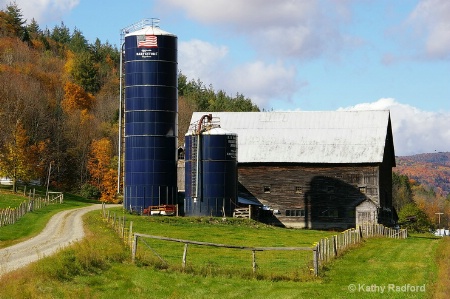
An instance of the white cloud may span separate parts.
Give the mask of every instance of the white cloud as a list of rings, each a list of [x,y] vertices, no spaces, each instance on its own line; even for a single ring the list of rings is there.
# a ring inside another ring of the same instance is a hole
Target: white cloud
[[[184,10],[189,18],[209,26],[214,26],[222,30],[245,36],[258,52],[280,57],[285,56],[292,58],[306,59],[319,57],[324,54],[333,56],[343,47],[352,46],[353,38],[346,37],[340,31],[340,26],[348,20],[350,15],[349,1],[339,1],[327,0],[323,1],[311,0],[296,1],[288,0],[257,0],[235,1],[231,3],[227,0],[194,0],[190,1],[178,0],[164,0],[164,6]]]
[[[306,18],[316,10],[317,1],[313,0],[308,0],[299,2],[286,0],[275,1],[269,0],[251,0],[241,1],[217,0],[213,1],[205,0],[193,0],[189,1],[179,0],[164,0],[164,4],[185,10],[188,17],[206,24],[224,24],[237,27],[244,25],[246,27],[241,29],[246,30],[260,26],[265,26],[268,24],[276,24],[292,22],[294,18],[301,20]]]
[[[217,46],[205,41],[197,40],[191,40],[191,41],[179,43],[179,68],[183,74],[187,76],[190,79],[213,80],[218,73],[223,73],[225,66],[224,59],[228,53],[228,48],[225,46]]]
[[[447,125],[450,118],[450,112],[434,112],[424,111],[409,105],[400,103],[391,98],[382,98],[375,102],[359,104],[351,107],[341,108],[337,110],[390,110],[395,151],[397,156],[411,155],[421,153],[439,152],[440,151],[445,152],[450,151],[450,127]]]
[[[190,42],[179,42],[179,69],[188,79],[201,80],[206,85],[212,84],[214,88],[223,90],[233,97],[238,92],[252,99],[252,101],[262,108],[268,104],[269,100],[276,99],[289,100],[291,95],[294,94],[298,87],[295,81],[296,71],[294,67],[285,67],[280,61],[268,64],[262,61],[256,61],[250,62],[236,66],[230,64],[228,57],[229,52],[227,46],[215,45],[205,41],[197,40],[191,40]]]
[[[423,39],[424,44],[422,45],[425,56],[429,58],[442,59],[450,59],[450,1],[446,0],[422,0],[417,5],[410,15],[406,23],[414,29],[415,36]]]
[[[39,23],[37,24],[44,23],[50,21],[57,21],[61,19],[61,16],[68,12],[74,8],[79,4],[80,0],[13,0],[15,1],[7,0],[0,0],[0,7],[4,8],[11,3],[15,2],[22,12],[24,19],[28,19],[28,23],[33,18]]]
[[[280,61],[272,64],[266,64],[261,61],[256,61],[254,62],[245,64],[234,69],[226,81],[225,84],[228,90],[233,90],[238,91],[248,97],[261,108],[267,107],[270,100],[282,98],[284,100],[290,100],[290,97],[294,94],[298,87],[298,85],[295,80],[296,72],[294,68],[284,66]]]

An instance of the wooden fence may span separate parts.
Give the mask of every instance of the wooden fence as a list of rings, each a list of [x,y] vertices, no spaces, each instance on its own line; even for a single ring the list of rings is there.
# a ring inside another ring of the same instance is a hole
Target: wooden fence
[[[102,217],[121,238],[125,244],[130,248],[132,248],[133,239],[133,235],[132,231],[133,227],[133,223],[131,220],[128,227],[126,227],[126,216],[116,216],[116,213],[111,213],[111,211],[106,209],[106,205],[104,202],[102,205]]]
[[[30,189],[29,199],[23,201],[18,207],[12,208],[9,207],[5,209],[0,209],[0,227],[8,225],[14,224],[22,217],[27,213],[41,208],[49,205],[49,204],[58,202],[62,203],[63,199],[63,194],[60,192],[56,192],[59,194],[52,194],[52,196],[48,196],[45,198],[37,197],[39,198],[34,198],[35,192],[31,193]]]
[[[172,242],[184,243],[184,249],[182,255],[180,252],[182,269],[186,268],[188,248],[189,244],[202,246],[217,247],[250,251],[252,255],[252,270],[254,274],[257,270],[256,253],[266,251],[308,251],[312,252],[312,259],[313,269],[311,269],[315,276],[319,275],[319,269],[326,263],[337,257],[352,246],[359,243],[364,239],[374,237],[379,237],[398,238],[403,239],[407,237],[407,229],[394,230],[378,224],[374,225],[363,225],[356,228],[350,229],[335,235],[330,238],[324,238],[320,240],[311,247],[252,247],[222,244],[179,239],[138,233],[133,233],[133,223],[131,220],[127,228],[125,216],[116,216],[116,213],[112,213],[103,206],[102,213],[103,218],[118,234],[126,245],[130,248],[131,252],[132,261],[135,261],[138,245],[138,238],[148,238]],[[156,252],[154,252],[160,260],[166,263]]]
[[[310,251],[313,249],[310,247],[251,247],[232,245],[213,243],[188,240],[179,239],[157,236],[138,233],[134,233],[133,237],[132,250],[132,260],[134,263],[136,255],[138,240],[139,237],[157,239],[166,241],[184,243],[184,249],[182,257],[182,268],[185,269],[186,265],[188,244],[215,247],[219,247],[233,249],[246,250],[252,252],[252,269],[253,273],[256,273],[257,266],[256,259],[256,252],[267,251]]]
[[[407,238],[407,229],[398,229],[398,230],[386,227],[380,224],[365,224],[355,228],[349,229],[339,234],[334,235],[330,238],[324,238],[317,242],[313,250],[313,261],[315,274],[318,275],[319,268],[339,255],[351,246],[359,243],[364,239],[374,237],[382,237],[403,239]]]

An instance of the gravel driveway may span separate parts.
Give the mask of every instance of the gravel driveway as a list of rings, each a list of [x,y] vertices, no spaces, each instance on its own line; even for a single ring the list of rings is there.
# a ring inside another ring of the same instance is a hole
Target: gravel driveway
[[[0,276],[4,274],[29,264],[41,258],[52,254],[76,241],[81,240],[84,236],[84,232],[82,216],[88,212],[95,210],[101,209],[102,204],[98,204],[90,206],[76,209],[62,211],[54,215],[47,224],[43,231],[38,235],[30,239],[12,246],[0,249]]]

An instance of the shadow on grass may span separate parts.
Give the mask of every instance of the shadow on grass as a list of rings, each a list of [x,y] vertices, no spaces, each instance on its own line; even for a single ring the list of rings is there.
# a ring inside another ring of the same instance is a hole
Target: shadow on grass
[[[418,233],[408,234],[408,238],[415,239],[431,239],[429,240],[441,239],[442,237],[431,235],[433,234],[427,233],[421,233],[423,234]]]

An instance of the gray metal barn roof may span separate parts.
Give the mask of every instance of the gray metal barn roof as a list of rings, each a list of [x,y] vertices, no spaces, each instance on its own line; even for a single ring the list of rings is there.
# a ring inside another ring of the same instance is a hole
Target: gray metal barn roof
[[[388,110],[378,111],[371,111],[329,111],[313,112],[309,111],[291,112],[194,112],[191,119],[191,123],[197,122],[202,115],[212,113],[213,117],[220,119],[220,126],[228,131],[238,133],[238,163],[271,163],[275,162],[286,163],[382,163],[385,146],[393,146],[392,135],[390,123],[390,114]]]

